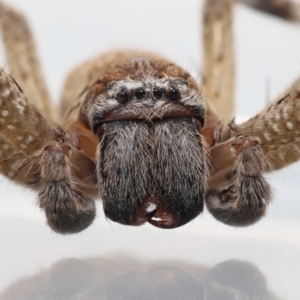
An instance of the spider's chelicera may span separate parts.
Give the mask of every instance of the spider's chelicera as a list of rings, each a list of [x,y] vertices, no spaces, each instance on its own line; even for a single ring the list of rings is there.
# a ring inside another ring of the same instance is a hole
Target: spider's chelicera
[[[297,126],[300,113],[300,94],[295,86],[258,115],[239,125],[232,121],[233,65],[231,16],[233,3],[229,0],[208,0],[204,8],[204,75],[202,87],[181,67],[151,53],[130,51],[111,52],[85,63],[74,70],[67,79],[61,101],[60,118],[56,113],[44,84],[37,57],[33,49],[33,39],[24,17],[12,9],[0,3],[0,23],[10,69],[23,70],[12,77],[0,69],[0,172],[18,182],[32,186],[39,190],[38,199],[40,207],[44,210],[50,227],[59,233],[75,233],[87,228],[94,220],[96,213],[93,197],[101,195],[105,214],[109,219],[122,224],[138,226],[146,222],[161,228],[174,228],[186,224],[202,212],[204,203],[215,218],[227,224],[235,226],[248,226],[262,218],[271,199],[271,188],[264,178],[262,173],[280,168],[299,159]]]

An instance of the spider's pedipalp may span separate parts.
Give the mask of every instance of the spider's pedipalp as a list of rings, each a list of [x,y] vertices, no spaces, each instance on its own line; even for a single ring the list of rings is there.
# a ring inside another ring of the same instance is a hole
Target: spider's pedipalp
[[[230,178],[228,178],[228,183],[229,187],[222,189],[210,189],[206,196],[206,204],[209,210],[215,218],[224,223],[235,226],[247,226],[253,224],[263,217],[272,195],[271,187],[264,178],[262,174],[265,169],[265,159],[263,154],[256,139],[248,137],[240,136],[236,138],[236,142],[232,142],[232,150],[238,154],[236,163]]]
[[[92,223],[95,217],[96,213],[95,205],[94,201],[85,196],[78,186],[74,177],[72,177],[72,172],[69,159],[72,150],[70,146],[66,144],[53,143],[45,147],[40,164],[41,189],[38,196],[40,207],[44,209],[49,226],[55,231],[63,234],[76,233],[85,229]]]
[[[95,216],[95,207],[94,202],[84,195],[82,187],[85,180],[92,176],[95,170],[93,162],[81,152],[77,150],[67,142],[77,143],[68,137],[58,125],[56,128],[52,127],[27,99],[20,87],[14,79],[1,70],[0,75],[0,133],[6,143],[1,147],[11,149],[14,151],[11,155],[17,154],[19,158],[24,158],[25,162],[30,161],[28,167],[24,171],[22,166],[23,162],[3,160],[2,166],[2,172],[10,177],[11,173],[5,172],[4,168],[14,168],[17,162],[16,168],[20,168],[21,173],[15,170],[15,175],[21,182],[28,183],[32,182],[37,183],[41,189],[39,195],[40,206],[45,210],[48,222],[52,229],[58,232],[65,233],[71,233],[81,231],[91,224]],[[81,165],[82,161],[86,164],[82,167]]]

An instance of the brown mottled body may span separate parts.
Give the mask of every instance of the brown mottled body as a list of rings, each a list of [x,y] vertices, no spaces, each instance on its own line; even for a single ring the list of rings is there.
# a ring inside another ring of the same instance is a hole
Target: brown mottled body
[[[35,45],[25,18],[7,6],[0,4],[0,20],[3,36],[8,38],[4,42],[9,58],[7,64],[14,76],[0,69],[0,172],[10,178],[37,188],[40,207],[44,210],[50,227],[59,233],[73,233],[83,230],[93,222],[96,212],[92,198],[98,195],[102,198],[104,211],[107,217],[122,224],[140,225],[146,222],[161,228],[174,228],[185,224],[201,213],[204,200],[210,212],[219,220],[229,225],[246,226],[254,223],[264,216],[271,197],[271,188],[263,176],[264,172],[280,168],[299,159],[300,153],[298,149],[299,93],[298,82],[284,96],[258,115],[242,124],[225,123],[231,119],[233,111],[233,46],[232,19],[233,1],[208,0],[205,5],[204,16],[204,75],[202,87],[181,67],[155,54],[138,51],[118,51],[105,54],[78,66],[68,77],[62,94],[59,119],[50,100],[42,77],[36,52],[27,50]],[[21,71],[13,74],[19,59]]]

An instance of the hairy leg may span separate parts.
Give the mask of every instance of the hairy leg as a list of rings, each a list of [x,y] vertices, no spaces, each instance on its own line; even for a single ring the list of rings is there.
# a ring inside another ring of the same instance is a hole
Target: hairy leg
[[[234,58],[233,43],[232,20],[232,11],[233,1],[229,0],[207,0],[204,5],[203,38],[204,45],[203,50],[203,80],[202,84],[204,92],[210,101],[216,109],[217,113],[221,119],[228,121],[233,117],[234,105]]]
[[[12,179],[17,179],[23,183],[29,183],[34,176],[32,172],[36,169],[37,159],[41,152],[44,144],[48,141],[55,140],[57,136],[56,132],[48,123],[33,107],[27,100],[23,92],[13,78],[1,70],[0,75],[0,119],[1,159],[0,164],[2,173]],[[21,171],[26,164],[33,168],[24,173]]]
[[[16,150],[21,152],[27,156],[38,157],[41,153],[43,146],[47,144],[47,142],[59,139],[61,134],[59,130],[51,126],[48,122],[35,108],[27,99],[23,91],[12,76],[5,73],[2,68],[0,71],[0,106],[1,112],[0,129],[0,133],[7,141],[13,145]]]
[[[57,119],[57,112],[51,100],[42,72],[40,62],[38,57],[34,40],[30,28],[26,19],[23,15],[10,7],[0,2],[0,27],[6,54],[7,65],[10,71],[13,75],[15,79],[20,85],[32,103],[44,117],[53,124],[54,124]]]
[[[266,166],[266,171],[271,171],[282,168],[300,159],[300,131],[299,127],[300,117],[300,80],[297,80],[288,91],[283,94],[284,96],[281,97],[264,110],[249,120],[237,126],[237,134],[242,134],[256,137],[259,141],[267,161]]]
[[[36,183],[37,179],[35,173],[37,166],[33,164],[33,163],[30,159],[20,152],[2,136],[0,136],[0,173],[13,180],[20,183],[25,184],[32,185]]]

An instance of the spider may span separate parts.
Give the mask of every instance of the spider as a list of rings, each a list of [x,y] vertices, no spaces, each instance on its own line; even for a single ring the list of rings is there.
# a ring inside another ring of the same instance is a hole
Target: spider
[[[232,11],[235,1],[225,0],[207,0],[204,6],[204,45],[203,76],[201,85],[184,69],[164,58],[150,52],[124,50],[106,53],[75,68],[66,80],[58,113],[52,104],[43,78],[30,29],[24,16],[5,4],[0,4],[1,28],[9,69],[19,71],[13,76],[0,69],[0,172],[13,180],[38,190],[38,201],[46,216],[48,224],[54,231],[64,234],[80,232],[92,223],[96,214],[94,197],[101,196],[104,213],[110,220],[127,225],[139,226],[147,222],[161,228],[174,228],[184,225],[199,215],[203,210],[204,202],[213,216],[223,223],[234,226],[248,226],[260,220],[265,214],[272,197],[272,189],[262,174],[279,169],[299,159],[299,133],[298,129],[300,100],[296,84],[264,110],[244,123],[237,125],[233,118],[233,56]],[[245,1],[262,9],[276,13],[276,2],[268,1]],[[283,15],[284,18],[294,18],[293,13]]]

